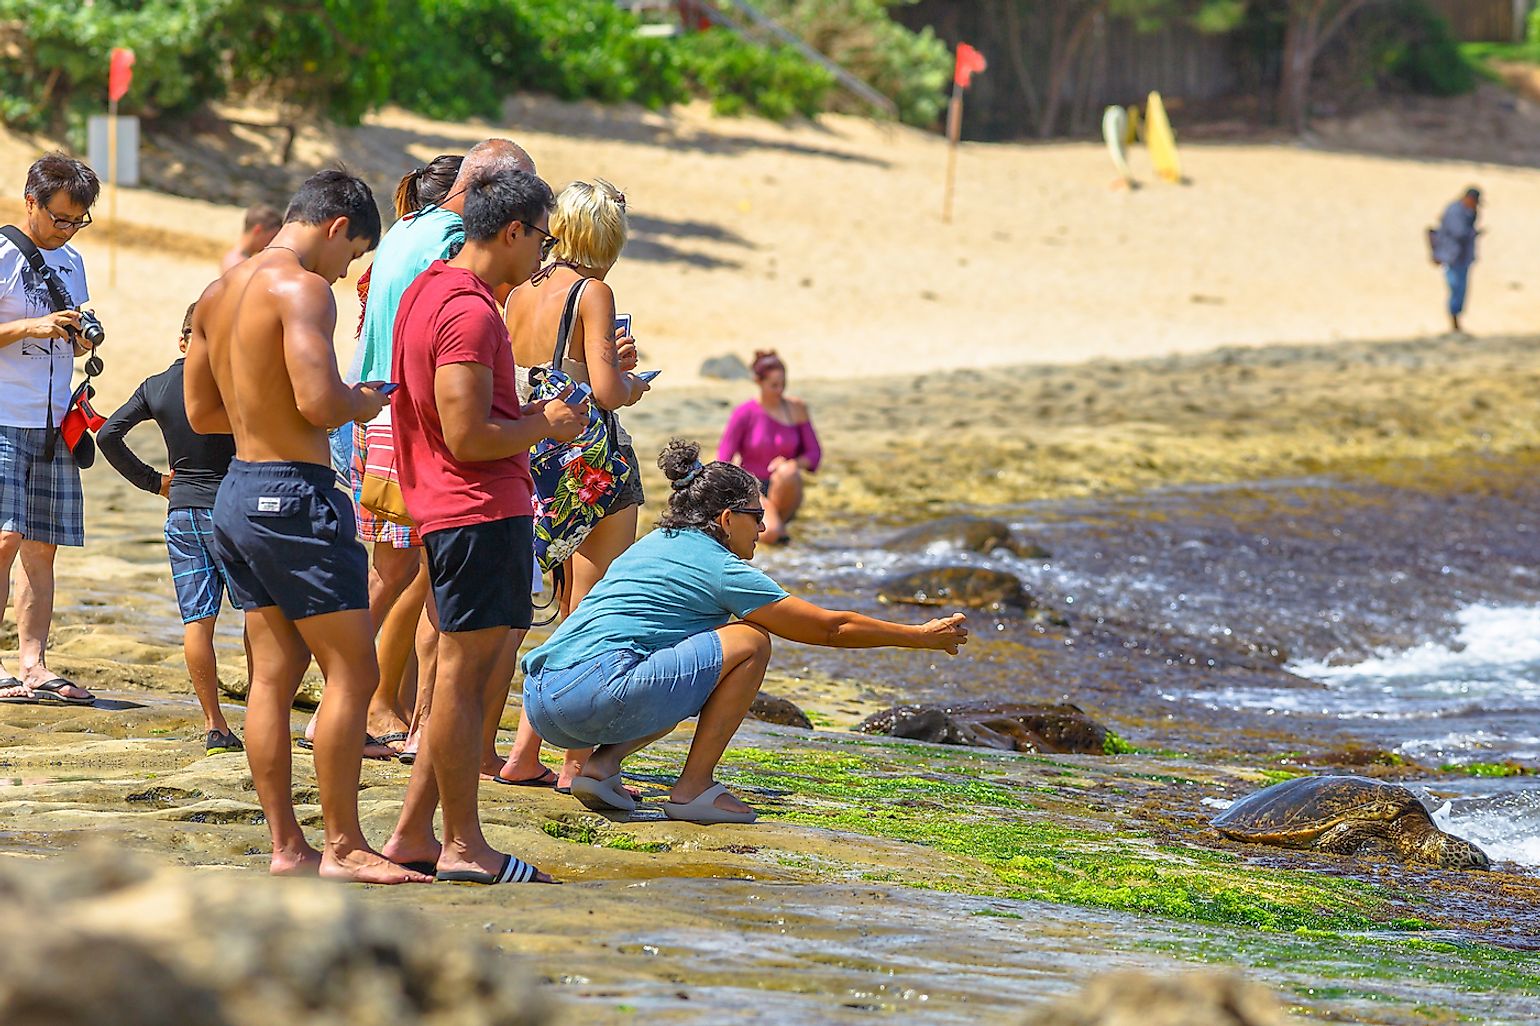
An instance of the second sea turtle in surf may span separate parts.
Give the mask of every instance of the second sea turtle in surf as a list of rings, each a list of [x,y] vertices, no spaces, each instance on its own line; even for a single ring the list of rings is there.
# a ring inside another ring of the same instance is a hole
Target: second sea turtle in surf
[[[1274,785],[1241,799],[1211,821],[1214,828],[1232,840],[1348,855],[1380,851],[1410,862],[1430,863],[1448,868],[1488,869],[1491,861],[1482,850],[1470,842],[1440,830],[1416,796],[1405,787],[1359,776],[1303,776]]]
[[[1009,573],[984,568],[959,566],[919,570],[892,578],[880,587],[877,596],[880,602],[940,606],[958,606],[983,609],[998,609],[1005,606],[1025,607],[1031,604],[1018,578]]]

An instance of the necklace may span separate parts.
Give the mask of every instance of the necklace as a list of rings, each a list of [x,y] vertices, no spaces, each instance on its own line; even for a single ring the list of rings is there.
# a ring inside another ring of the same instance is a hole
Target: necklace
[[[297,250],[289,246],[278,244],[269,244],[264,250],[270,250],[279,249],[288,251],[296,255],[297,261],[303,270],[310,270],[305,266],[302,254]]]

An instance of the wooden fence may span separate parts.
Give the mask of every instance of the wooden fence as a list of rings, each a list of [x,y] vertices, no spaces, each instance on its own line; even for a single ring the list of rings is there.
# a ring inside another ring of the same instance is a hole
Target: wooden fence
[[[1520,41],[1524,38],[1526,17],[1535,5],[1535,0],[1431,0],[1431,6],[1448,20],[1457,38],[1465,41],[1494,42]]]

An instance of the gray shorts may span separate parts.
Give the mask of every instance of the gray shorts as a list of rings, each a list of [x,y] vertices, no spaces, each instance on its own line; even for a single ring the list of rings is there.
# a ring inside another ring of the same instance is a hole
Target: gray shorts
[[[0,426],[0,531],[17,533],[27,540],[48,544],[78,547],[84,545],[83,498],[79,469],[62,438],[57,439],[53,459],[42,459],[49,432],[46,428],[27,428]]]

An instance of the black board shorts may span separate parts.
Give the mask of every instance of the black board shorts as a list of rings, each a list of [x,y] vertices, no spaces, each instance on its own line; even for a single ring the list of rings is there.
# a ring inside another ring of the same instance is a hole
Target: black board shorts
[[[244,611],[276,606],[291,621],[342,611],[368,609],[368,556],[356,539],[351,501],[338,490],[331,466],[292,462],[250,462],[234,460],[219,489],[213,512],[213,554],[227,575],[232,596]]]
[[[440,632],[459,633],[501,627],[529,629],[533,615],[532,587],[534,570],[533,516],[520,516],[466,526],[433,531],[422,535],[427,554],[430,580],[438,612]]]

